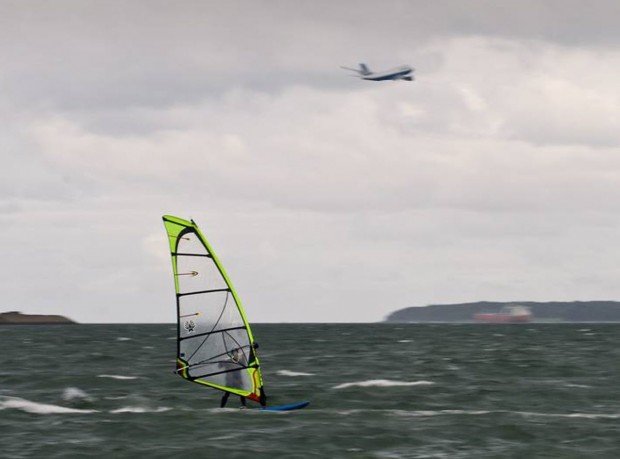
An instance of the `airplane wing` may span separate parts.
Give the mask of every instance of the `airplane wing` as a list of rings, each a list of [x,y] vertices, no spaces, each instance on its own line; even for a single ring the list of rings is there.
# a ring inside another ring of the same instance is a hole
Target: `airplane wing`
[[[360,73],[359,69],[356,69],[343,66],[340,66],[340,68],[347,70],[353,71],[359,74]]]

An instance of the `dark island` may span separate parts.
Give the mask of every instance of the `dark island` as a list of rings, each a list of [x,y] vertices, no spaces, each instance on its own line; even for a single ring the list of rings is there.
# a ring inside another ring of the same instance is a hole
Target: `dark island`
[[[527,301],[511,302],[479,302],[456,304],[433,305],[418,307],[410,307],[398,310],[390,314],[385,320],[386,322],[415,323],[472,323],[477,322],[479,317],[499,315],[508,308],[515,305],[529,309],[532,317],[526,322],[537,323],[572,323],[595,322],[620,322],[620,301],[585,301],[563,302],[531,302]]]
[[[0,325],[39,325],[62,324],[74,324],[77,323],[63,316],[57,315],[39,315],[23,314],[17,311],[12,311],[4,313],[0,313]]]

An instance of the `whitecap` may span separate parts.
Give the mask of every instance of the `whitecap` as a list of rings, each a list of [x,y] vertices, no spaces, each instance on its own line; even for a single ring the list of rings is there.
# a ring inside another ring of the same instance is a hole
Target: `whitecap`
[[[574,418],[597,419],[620,419],[620,413],[548,413],[526,412],[511,412],[513,413],[525,416],[543,417],[564,418]]]
[[[599,413],[601,414],[593,413],[572,413],[564,415],[564,417],[573,418],[599,419],[620,419],[620,413],[611,414],[607,414]]]
[[[399,343],[408,343],[413,342],[413,340],[405,339],[401,340],[398,340]]]
[[[212,437],[208,440],[215,441],[224,441],[231,440],[239,438],[241,434],[227,434],[229,435],[225,435],[214,437]]]
[[[491,413],[491,411],[483,410],[461,410],[455,409],[453,410],[441,410],[441,413],[450,414],[457,414],[476,415],[482,415]]]
[[[34,414],[85,414],[99,412],[96,410],[71,408],[48,404],[39,403],[16,397],[6,397],[5,399],[0,401],[0,410],[7,409],[15,409]]]
[[[300,376],[313,376],[314,374],[315,373],[310,373],[300,372],[285,370],[281,370],[277,371],[277,374],[283,376],[295,377]]]
[[[422,417],[442,415],[483,415],[487,414],[492,413],[492,411],[482,410],[463,410],[455,409],[451,410],[445,409],[447,410],[413,410],[409,411],[403,410],[394,410],[394,414],[399,416],[416,417]]]
[[[242,408],[241,407],[237,408],[233,408],[229,407],[221,408],[217,407],[219,408],[212,408],[205,410],[212,414],[234,413],[237,413],[242,410]],[[258,412],[260,410],[248,410],[249,412],[256,411]],[[244,408],[243,408],[244,411],[246,409]]]
[[[343,383],[333,387],[335,389],[342,389],[352,387],[384,387],[407,386],[421,386],[432,385],[435,383],[431,381],[422,380],[418,381],[401,381],[387,380],[382,379],[378,380],[368,380],[355,382]]]
[[[132,340],[132,338],[126,337],[117,337],[116,340],[119,341],[127,341]]]
[[[410,411],[400,410],[394,410],[394,414],[398,415],[399,416],[411,416],[415,417],[422,416],[426,417],[429,416],[433,416],[441,414],[441,411],[429,410],[414,410]]]
[[[102,375],[98,375],[97,377],[102,378],[107,378],[119,380],[134,380],[139,378],[136,376],[117,375],[113,375],[103,374]]]
[[[74,387],[67,387],[63,392],[62,396],[63,400],[67,401],[78,400],[92,400],[92,398],[84,391],[78,388]]]
[[[130,413],[157,413],[169,411],[172,408],[166,407],[159,407],[154,409],[145,407],[137,406],[128,406],[113,410],[109,412],[113,414]]]

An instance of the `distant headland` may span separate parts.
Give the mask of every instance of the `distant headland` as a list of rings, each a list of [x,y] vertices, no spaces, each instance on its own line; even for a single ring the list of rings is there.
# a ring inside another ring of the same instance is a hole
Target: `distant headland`
[[[455,304],[431,305],[419,307],[409,307],[395,311],[386,317],[385,322],[418,323],[473,323],[478,322],[511,323],[510,309],[519,308],[528,312],[529,316],[527,320],[521,320],[517,322],[549,323],[616,322],[620,322],[620,301],[585,301],[563,302],[531,302],[527,301],[511,302],[482,302]]]
[[[77,323],[63,316],[57,315],[39,315],[23,314],[17,311],[9,311],[11,312],[0,313],[0,325],[38,325],[61,324],[74,324]]]

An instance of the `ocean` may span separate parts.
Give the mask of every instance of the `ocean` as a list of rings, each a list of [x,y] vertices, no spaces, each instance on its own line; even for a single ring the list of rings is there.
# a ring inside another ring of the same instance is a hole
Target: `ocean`
[[[539,324],[511,325],[377,324],[259,324],[252,326],[258,343],[266,390],[271,405],[310,399],[309,408],[280,414],[239,408],[238,398],[231,396],[227,409],[219,409],[220,392],[187,382],[174,374],[175,325],[2,326],[0,332],[0,458],[48,457],[152,457],[244,458],[248,457],[476,458],[620,458],[620,324]]]

